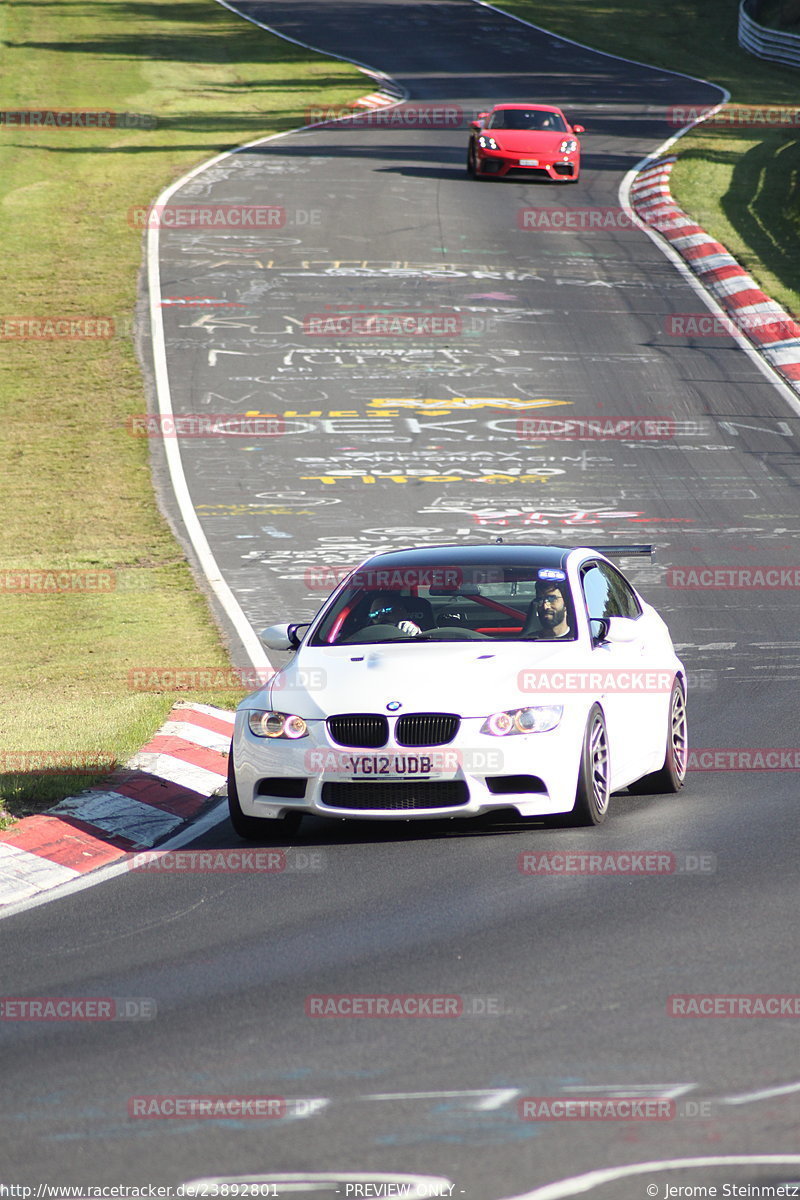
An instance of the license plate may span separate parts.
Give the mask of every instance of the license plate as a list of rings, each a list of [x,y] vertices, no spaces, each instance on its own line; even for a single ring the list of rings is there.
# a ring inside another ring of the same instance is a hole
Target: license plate
[[[520,166],[539,166],[539,160],[537,159],[520,159]]]
[[[348,756],[354,777],[372,777],[426,775],[430,774],[433,768],[433,762],[430,755],[397,755]]]

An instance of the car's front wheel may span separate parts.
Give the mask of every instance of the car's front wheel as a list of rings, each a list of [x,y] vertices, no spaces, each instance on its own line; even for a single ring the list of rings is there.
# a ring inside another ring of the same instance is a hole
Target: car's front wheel
[[[660,769],[643,777],[629,786],[628,791],[634,794],[657,794],[676,793],[684,786],[688,760],[688,721],[685,689],[681,680],[676,679],[671,691],[664,763]]]
[[[240,806],[236,784],[233,747],[231,742],[228,761],[227,784],[229,816],[233,829],[242,839],[250,841],[261,841],[270,831],[283,835],[293,834],[299,829],[302,819],[302,813],[290,813],[279,819],[266,819],[254,817],[244,813]]]
[[[604,714],[599,704],[594,704],[589,714],[582,747],[575,804],[571,814],[571,825],[600,825],[607,817],[610,795],[609,747]]]
[[[467,155],[466,166],[469,176],[474,179],[481,180],[487,178],[478,171],[477,158],[474,145],[470,144]]]

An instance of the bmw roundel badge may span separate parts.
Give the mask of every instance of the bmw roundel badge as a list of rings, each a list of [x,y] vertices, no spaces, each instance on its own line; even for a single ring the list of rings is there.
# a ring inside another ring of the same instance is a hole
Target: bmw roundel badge
[[[386,704],[387,711],[394,712],[398,711],[402,706],[400,702],[396,701],[392,701]]]

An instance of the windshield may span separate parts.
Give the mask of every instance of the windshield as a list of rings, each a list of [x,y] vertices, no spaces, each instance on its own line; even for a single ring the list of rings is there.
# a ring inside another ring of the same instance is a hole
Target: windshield
[[[567,132],[566,122],[559,113],[546,110],[500,109],[491,114],[487,127],[495,129],[520,130],[530,130],[560,132]]]
[[[576,636],[573,605],[564,570],[527,563],[519,566],[491,567],[466,566],[455,564],[429,567],[367,567],[355,573],[324,618],[311,640],[311,645],[358,644],[401,641],[430,642],[477,640],[574,640]]]

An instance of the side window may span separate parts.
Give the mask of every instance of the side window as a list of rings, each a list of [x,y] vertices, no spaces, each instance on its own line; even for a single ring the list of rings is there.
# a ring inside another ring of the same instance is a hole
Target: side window
[[[607,563],[594,563],[583,571],[582,583],[588,614],[591,619],[617,616],[635,619],[641,615],[641,609],[631,588],[620,574]]]
[[[609,616],[619,616],[635,619],[640,616],[641,610],[635,595],[625,579],[610,564],[600,563],[597,568],[608,582],[607,611],[602,615]]]
[[[582,576],[582,586],[588,614],[591,619],[601,618],[612,614],[608,612],[609,596],[609,585],[608,581],[600,570],[599,564],[593,564],[584,570]]]

